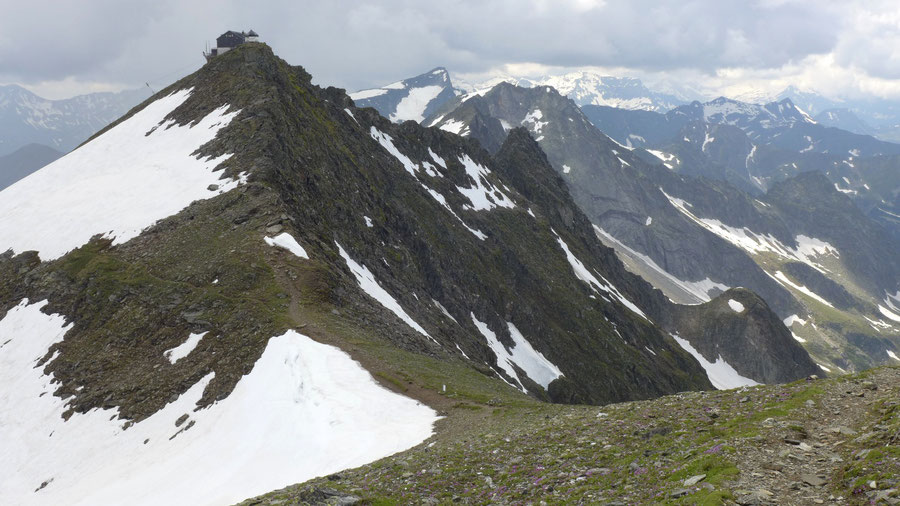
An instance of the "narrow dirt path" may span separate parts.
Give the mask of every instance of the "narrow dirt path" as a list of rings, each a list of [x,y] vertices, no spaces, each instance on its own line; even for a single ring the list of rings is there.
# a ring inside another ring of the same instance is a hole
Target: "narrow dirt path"
[[[737,503],[744,505],[769,504],[791,505],[867,503],[873,494],[865,494],[859,491],[859,497],[847,496],[835,491],[834,480],[839,479],[841,470],[854,456],[856,443],[868,438],[874,421],[872,410],[879,401],[900,399],[900,369],[883,369],[863,380],[830,383],[822,382],[823,393],[814,400],[809,400],[788,419],[763,421],[760,435],[738,450],[741,458],[737,464],[741,473],[731,486]],[[881,499],[883,504],[897,504],[886,497]]]

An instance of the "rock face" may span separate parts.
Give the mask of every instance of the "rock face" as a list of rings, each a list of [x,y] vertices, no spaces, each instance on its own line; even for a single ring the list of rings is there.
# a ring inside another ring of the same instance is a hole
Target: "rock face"
[[[730,364],[743,376],[751,378],[763,383],[783,383],[814,374],[821,374],[819,369],[799,343],[793,339],[790,332],[760,297],[745,289],[735,288],[727,291],[707,303],[694,306],[678,306],[673,313],[672,327],[691,336],[691,343],[708,361],[715,362],[719,357]]]

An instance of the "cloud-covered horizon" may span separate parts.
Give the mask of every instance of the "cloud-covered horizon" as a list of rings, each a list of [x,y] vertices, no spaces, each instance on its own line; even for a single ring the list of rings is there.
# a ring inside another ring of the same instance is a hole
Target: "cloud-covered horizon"
[[[305,66],[317,82],[354,90],[385,84],[441,65],[460,75],[492,75],[512,68],[563,69],[590,67],[661,82],[667,80],[711,92],[797,84],[833,95],[871,95],[900,97],[900,11],[893,2],[884,0],[832,1],[759,0],[753,1],[692,0],[677,2],[642,0],[448,0],[427,3],[419,0],[343,1],[273,0],[250,3],[230,0],[182,2],[175,1],[91,0],[55,3],[52,15],[40,3],[0,0],[5,15],[0,21],[0,82],[15,83],[58,96],[84,91],[166,84],[204,64],[200,51],[226,29],[254,29],[285,61]]]

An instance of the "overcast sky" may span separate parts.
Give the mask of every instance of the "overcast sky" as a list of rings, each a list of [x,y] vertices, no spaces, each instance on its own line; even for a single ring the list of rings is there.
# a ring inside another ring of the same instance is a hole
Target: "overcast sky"
[[[833,96],[873,95],[900,98],[900,4],[895,0],[686,0],[664,1],[632,0],[384,0],[380,1],[300,0],[246,1],[132,0],[0,0],[0,83],[19,83],[48,98],[59,98],[85,92],[167,84],[203,65],[203,46],[226,29],[254,30],[287,62],[305,66],[317,83],[355,90],[384,84],[442,66],[463,78],[474,79],[499,73],[538,74],[588,66],[610,74],[638,76],[651,84],[677,83],[713,95],[758,89],[777,91],[791,83]]]

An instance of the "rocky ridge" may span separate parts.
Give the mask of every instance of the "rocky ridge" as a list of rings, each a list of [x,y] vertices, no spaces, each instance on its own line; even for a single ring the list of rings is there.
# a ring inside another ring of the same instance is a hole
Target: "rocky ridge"
[[[34,253],[5,254],[0,262],[3,311],[26,299],[51,301],[46,310],[66,316],[75,326],[47,356],[60,352],[46,367],[60,382],[55,394],[69,398],[70,413],[116,407],[124,420],[142,420],[211,372],[216,372],[201,401],[201,407],[227,397],[238,381],[251,370],[270,337],[286,329],[318,321],[334,311],[348,326],[367,328],[403,352],[471,364],[470,372],[499,378],[539,398],[561,402],[600,402],[647,397],[710,386],[698,364],[649,318],[662,312],[665,298],[627,270],[603,246],[527,133],[511,135],[495,159],[473,142],[411,123],[394,125],[370,109],[357,109],[341,90],[316,88],[302,68],[288,66],[262,44],[249,44],[218,59],[159,94],[192,87],[193,94],[170,118],[184,125],[228,102],[242,113],[199,153],[210,156],[234,152],[221,166],[223,177],[247,176],[246,185],[192,205],[120,246],[99,238],[53,262],[41,262]],[[501,355],[516,347],[512,327],[541,355],[561,372],[542,384]],[[344,254],[363,267],[420,328],[409,325],[363,291]],[[209,332],[197,352],[173,368],[162,355],[190,332]],[[309,260],[279,254],[263,238],[288,232],[308,252]],[[485,200],[466,192],[486,187]],[[488,334],[499,341],[492,349]],[[517,180],[516,173],[535,178]]]

